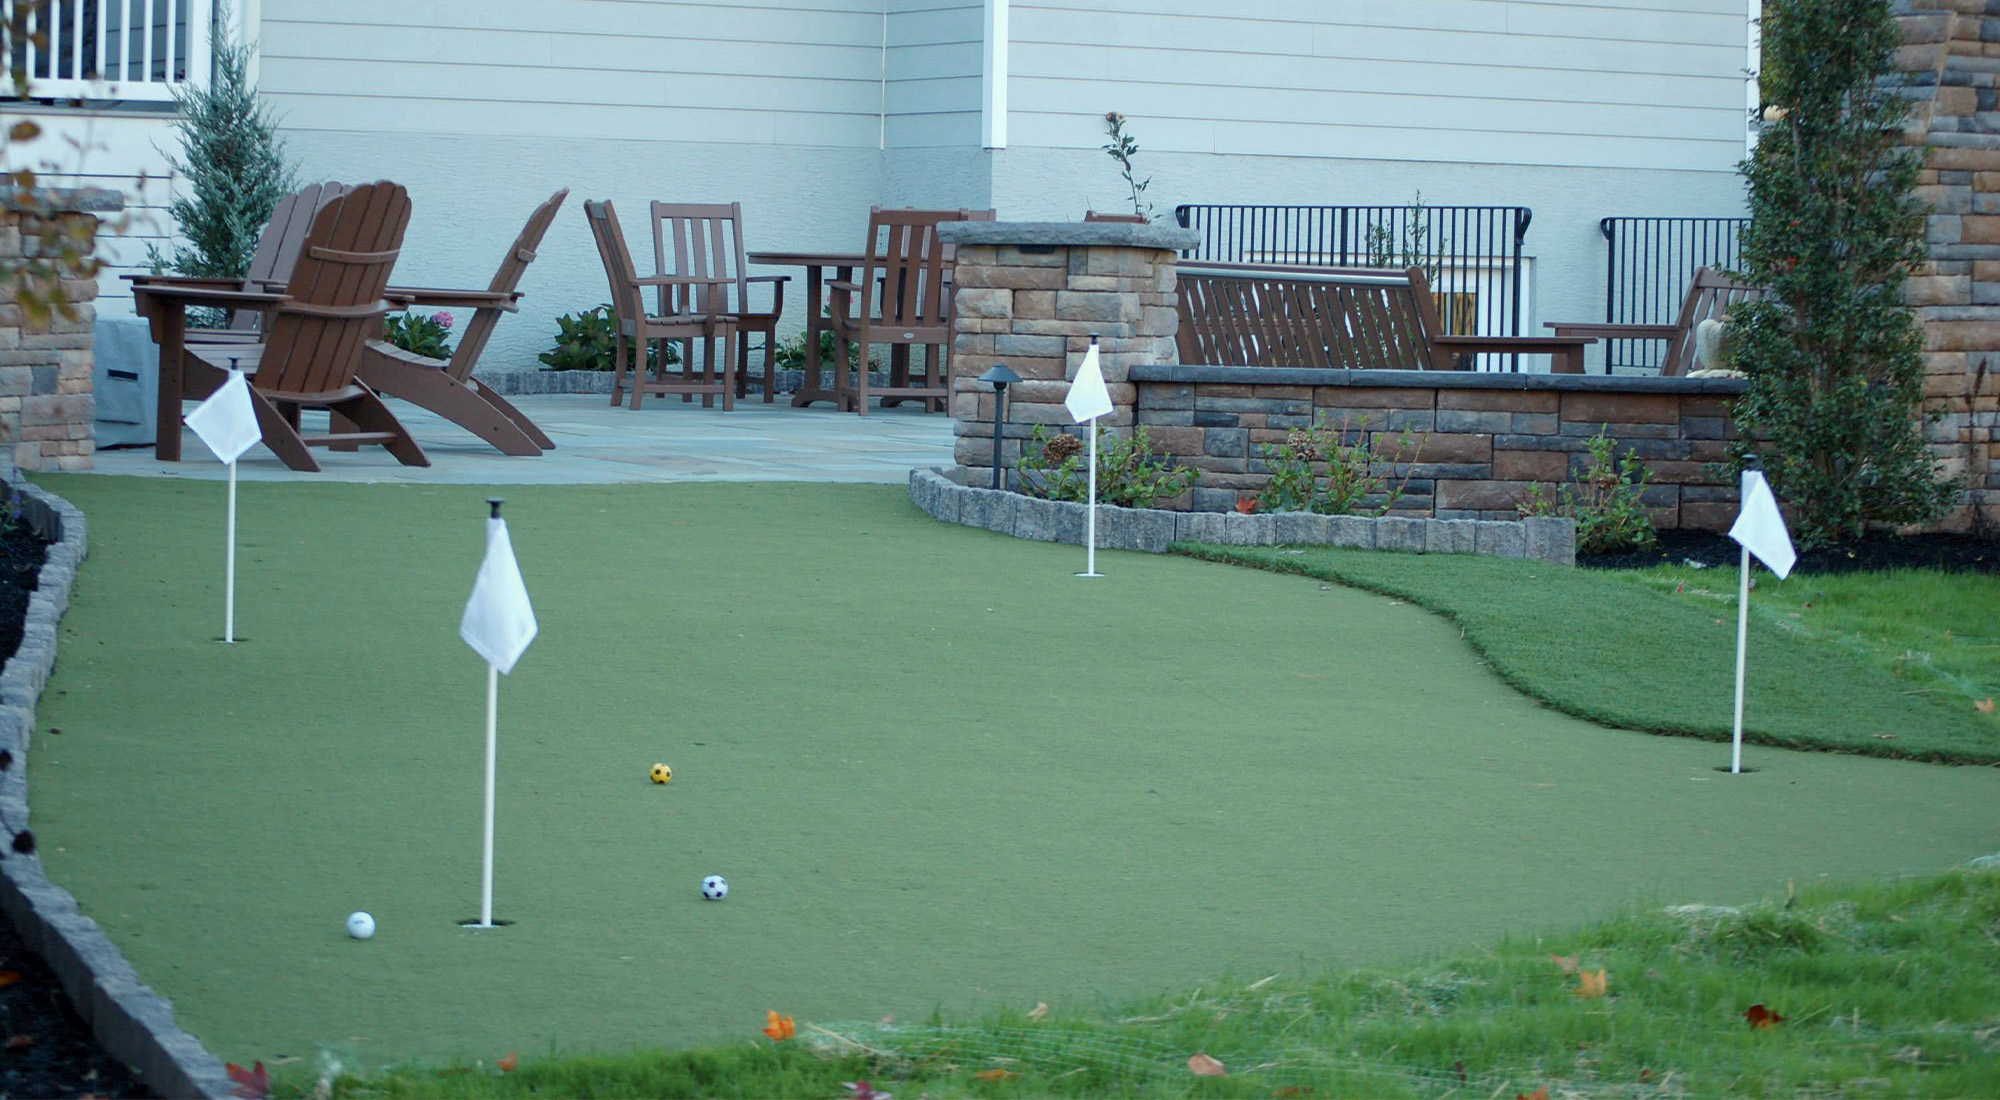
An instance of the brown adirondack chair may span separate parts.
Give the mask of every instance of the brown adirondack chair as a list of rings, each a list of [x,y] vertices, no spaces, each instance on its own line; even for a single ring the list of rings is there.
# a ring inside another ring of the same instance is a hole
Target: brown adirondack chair
[[[937,239],[936,228],[942,222],[991,219],[991,211],[888,209],[871,209],[864,266],[857,280],[828,282],[836,355],[835,392],[841,408],[866,416],[869,397],[879,396],[887,403],[906,398],[922,399],[929,411],[941,411],[948,396],[948,350],[952,341],[951,252]],[[891,385],[872,389],[867,364],[871,344],[892,344]],[[925,348],[925,380],[921,386],[908,377],[909,348],[920,345]],[[860,345],[860,366],[856,369],[851,345]]]
[[[1560,336],[1585,336],[1605,340],[1665,340],[1669,344],[1659,372],[1664,376],[1683,376],[1695,368],[1695,331],[1703,321],[1723,318],[1734,305],[1761,299],[1766,294],[1763,289],[1741,282],[1718,270],[1705,266],[1698,268],[1673,325],[1547,322],[1546,326]]]
[[[670,300],[675,293],[693,293],[693,312],[710,312],[712,296],[720,296],[719,309],[735,318],[737,330],[736,397],[746,396],[751,334],[763,334],[762,401],[767,404],[774,402],[776,385],[776,325],[782,315],[784,286],[790,276],[747,276],[740,204],[679,204],[656,201],[651,204],[656,275],[719,276],[733,281],[728,284],[659,289],[662,313],[675,313]],[[749,289],[751,283],[771,283],[774,301],[768,313],[750,309]],[[714,364],[714,340],[704,340],[704,364]],[[694,339],[686,339],[682,363],[692,364]],[[713,396],[704,396],[704,405],[712,404]]]
[[[355,378],[366,341],[378,335],[391,304],[383,298],[410,216],[410,201],[404,187],[384,181],[358,187],[320,208],[301,247],[283,293],[259,295],[264,301],[248,302],[248,292],[205,303],[196,289],[171,292],[182,304],[260,305],[271,322],[256,345],[189,345],[186,352],[216,366],[234,365],[252,372],[252,398],[265,444],[293,470],[318,471],[309,447],[380,444],[405,465],[429,466],[428,458],[373,390]],[[334,425],[326,434],[302,434],[299,413],[307,407],[328,409]]]
[[[473,372],[500,316],[517,310],[521,294],[517,286],[568,192],[563,188],[535,209],[484,291],[394,287],[387,292],[392,299],[414,305],[471,308],[474,312],[448,362],[417,355],[378,339],[368,342],[356,373],[361,381],[380,393],[409,401],[458,424],[508,455],[535,455],[556,445],[527,416],[473,377]]]
[[[667,275],[639,277],[613,207],[608,201],[586,201],[584,208],[607,276],[616,331],[612,406],[619,403],[625,385],[628,362],[632,363],[630,408],[638,410],[646,393],[721,395],[724,411],[733,410],[736,366],[736,320],[722,309],[723,295],[711,295],[707,304],[694,301],[694,288],[727,286],[736,280],[717,276]],[[664,361],[649,380],[646,369],[647,352],[653,340],[719,339],[723,343],[724,365],[720,380],[683,374],[680,381],[671,381]],[[674,288],[678,293],[666,295],[662,304],[669,312],[647,314],[643,294],[647,287]]]

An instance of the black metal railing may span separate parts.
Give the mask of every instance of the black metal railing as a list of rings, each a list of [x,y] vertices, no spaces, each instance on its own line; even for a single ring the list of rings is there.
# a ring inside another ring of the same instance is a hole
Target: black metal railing
[[[1214,204],[1185,204],[1175,207],[1176,223],[1200,233],[1200,244],[1183,254],[1186,259],[1225,263],[1260,263],[1349,267],[1424,267],[1448,333],[1485,335],[1520,335],[1522,330],[1523,244],[1533,214],[1529,208],[1508,206],[1301,206]],[[1482,369],[1518,369],[1518,356],[1479,356]]]
[[[1729,217],[1613,217],[1601,218],[1600,229],[1608,243],[1606,283],[1606,321],[1610,323],[1676,324],[1682,303],[1699,267],[1730,269],[1736,266],[1741,233],[1749,219]],[[1663,340],[1605,340],[1606,370],[1658,369],[1667,348]]]

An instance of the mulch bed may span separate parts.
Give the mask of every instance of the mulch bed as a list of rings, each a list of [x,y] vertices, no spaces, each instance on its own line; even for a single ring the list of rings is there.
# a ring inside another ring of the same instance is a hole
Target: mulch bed
[[[11,923],[0,919],[0,1097],[143,1097],[152,1095],[127,1067],[104,1053],[74,1009],[52,971],[28,949]],[[46,543],[21,524],[0,524],[0,653],[10,657],[19,647],[28,603],[46,554]]]
[[[1953,572],[2000,573],[2000,542],[1951,533],[1908,536],[1878,535],[1853,543],[1801,552],[1795,572],[1807,574],[1826,574],[1906,568],[1930,568]],[[1658,544],[1646,549],[1620,553],[1578,557],[1577,565],[1588,568],[1635,569],[1661,565],[1693,563],[1713,567],[1736,565],[1741,547],[1725,535],[1700,531],[1672,530],[1658,532]]]

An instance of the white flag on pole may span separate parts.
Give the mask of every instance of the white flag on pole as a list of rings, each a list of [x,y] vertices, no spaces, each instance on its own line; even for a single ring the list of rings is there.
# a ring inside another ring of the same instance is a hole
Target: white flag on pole
[[[462,619],[460,631],[464,641],[499,671],[507,675],[538,632],[538,625],[512,549],[505,521],[497,516],[488,520],[488,537],[486,553]]]
[[[185,418],[186,424],[224,464],[233,464],[248,449],[262,440],[245,374],[232,370],[222,385]]]
[[[1743,499],[1738,517],[1728,534],[1768,567],[1782,580],[1788,575],[1796,561],[1796,553],[1774,496],[1760,471],[1745,471],[1743,486]]]
[[[1065,405],[1075,422],[1082,423],[1113,412],[1113,405],[1101,372],[1098,346],[1093,343],[1084,356],[1082,363],[1065,399]]]

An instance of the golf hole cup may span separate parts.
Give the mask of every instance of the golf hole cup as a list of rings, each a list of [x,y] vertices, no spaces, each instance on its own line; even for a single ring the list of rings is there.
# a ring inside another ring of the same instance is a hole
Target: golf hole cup
[[[368,913],[364,911],[356,911],[348,916],[346,923],[346,931],[351,938],[358,940],[367,940],[372,938],[376,930],[376,924],[374,918]]]

